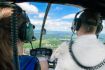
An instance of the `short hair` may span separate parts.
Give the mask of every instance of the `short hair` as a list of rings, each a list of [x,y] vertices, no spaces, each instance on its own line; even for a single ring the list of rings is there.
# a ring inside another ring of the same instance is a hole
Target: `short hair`
[[[80,17],[81,22],[81,26],[83,26],[86,32],[89,33],[93,32],[97,30],[97,26],[102,22],[100,13],[97,12],[91,9],[88,9],[84,10],[84,12],[80,15],[79,19]]]
[[[86,33],[89,33],[96,32],[97,28],[97,26],[89,25],[85,24],[80,25],[82,26]]]

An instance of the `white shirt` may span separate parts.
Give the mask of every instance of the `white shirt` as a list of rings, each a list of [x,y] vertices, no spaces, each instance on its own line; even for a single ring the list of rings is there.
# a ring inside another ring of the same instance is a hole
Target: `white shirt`
[[[82,65],[87,66],[94,66],[102,62],[105,58],[105,46],[99,41],[98,40],[95,35],[85,35],[78,37],[72,46],[73,47],[72,49],[74,54],[76,58]],[[69,51],[69,46],[67,45],[70,45],[66,42],[65,42],[61,44],[53,53],[51,57],[51,60],[55,60],[53,59],[58,58],[57,66],[56,66],[55,70],[85,70],[83,69],[76,64],[71,55]],[[105,65],[100,68],[97,70],[105,70]]]

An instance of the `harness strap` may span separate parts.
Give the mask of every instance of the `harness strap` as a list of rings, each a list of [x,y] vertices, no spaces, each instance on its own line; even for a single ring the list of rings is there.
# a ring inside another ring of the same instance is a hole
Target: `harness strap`
[[[88,70],[96,70],[100,68],[105,65],[105,59],[101,62],[95,66],[90,66],[90,67],[82,65],[77,59],[74,54],[72,48],[73,41],[71,40],[70,44],[69,45],[69,51],[73,59],[77,65],[83,69]]]

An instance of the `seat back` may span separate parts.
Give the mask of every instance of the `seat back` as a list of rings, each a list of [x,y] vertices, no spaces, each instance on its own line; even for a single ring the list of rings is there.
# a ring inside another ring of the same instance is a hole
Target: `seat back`
[[[38,61],[37,57],[35,57],[27,55],[23,55],[19,56],[20,69],[21,70],[40,70],[39,59]]]

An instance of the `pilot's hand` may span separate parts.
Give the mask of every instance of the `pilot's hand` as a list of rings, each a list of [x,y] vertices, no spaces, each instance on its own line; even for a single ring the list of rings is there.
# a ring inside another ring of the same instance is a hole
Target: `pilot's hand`
[[[0,7],[0,19],[3,18],[5,18],[11,16],[13,12],[13,10],[14,9],[10,8],[6,7],[8,8],[6,8],[1,9]]]

